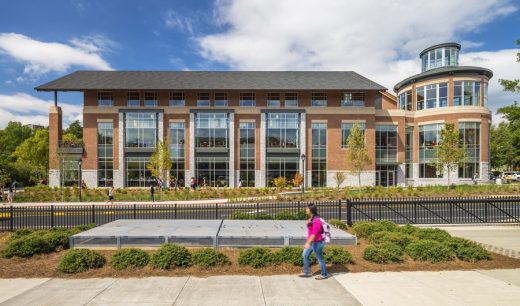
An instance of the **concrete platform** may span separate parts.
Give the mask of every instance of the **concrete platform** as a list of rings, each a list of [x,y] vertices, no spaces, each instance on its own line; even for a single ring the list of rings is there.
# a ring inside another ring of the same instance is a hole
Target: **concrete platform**
[[[189,246],[224,247],[244,247],[257,246],[280,247],[291,245],[301,246],[305,243],[307,231],[305,221],[246,220],[118,220],[75,235],[70,238],[71,246],[77,248],[109,248],[132,247],[157,247],[165,243],[174,243]],[[331,231],[332,237],[331,244],[342,245],[355,245],[357,241],[356,237],[334,227]]]

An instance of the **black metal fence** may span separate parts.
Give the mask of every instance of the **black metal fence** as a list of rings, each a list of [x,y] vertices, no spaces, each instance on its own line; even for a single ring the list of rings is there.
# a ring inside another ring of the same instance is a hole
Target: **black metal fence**
[[[94,223],[100,225],[120,219],[227,219],[232,218],[238,214],[250,216],[254,218],[280,218],[286,213],[294,215],[302,212],[309,202],[277,202],[273,203],[181,204],[153,204],[105,205],[60,205],[16,207],[0,207],[0,231],[12,231],[22,228],[43,229],[53,227],[72,227],[84,224]],[[331,201],[311,202],[318,205],[320,215],[326,219],[334,218],[342,220],[351,225],[357,221],[388,220],[401,224],[458,224],[481,223],[520,223],[520,196],[501,197],[455,198],[422,198],[370,199],[349,199],[338,201]]]

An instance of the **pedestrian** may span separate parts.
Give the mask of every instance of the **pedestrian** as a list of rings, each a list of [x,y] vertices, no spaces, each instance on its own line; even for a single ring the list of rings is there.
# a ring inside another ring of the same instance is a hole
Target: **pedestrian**
[[[114,187],[109,187],[108,192],[108,199],[107,203],[110,202],[110,204],[113,204],[114,196]]]
[[[309,217],[307,224],[307,229],[308,233],[306,242],[304,246],[304,250],[302,255],[304,264],[303,274],[300,275],[300,277],[311,277],[310,268],[310,257],[313,251],[319,263],[321,274],[314,279],[319,280],[327,279],[328,275],[323,255],[324,242],[323,233],[323,228],[321,218],[318,214],[318,210],[316,204],[309,204],[306,209],[306,213]]]
[[[478,172],[475,172],[474,176],[473,177],[473,182],[476,186],[478,177]]]
[[[12,204],[14,201],[14,196],[15,192],[13,187],[9,187],[8,192],[8,203]]]
[[[242,180],[239,180],[238,184],[238,188],[241,188],[242,186]]]
[[[196,188],[196,181],[194,177],[191,177],[190,184],[190,188],[193,190],[197,189]]]
[[[150,187],[150,191],[151,201],[154,202],[155,202],[154,196],[155,192],[155,188],[153,183],[151,183]]]

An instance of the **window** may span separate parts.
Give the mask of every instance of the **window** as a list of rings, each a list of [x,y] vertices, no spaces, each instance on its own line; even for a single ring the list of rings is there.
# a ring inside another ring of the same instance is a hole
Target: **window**
[[[297,93],[285,93],[284,98],[284,103],[285,107],[298,107],[298,97]]]
[[[113,122],[100,122],[97,124],[98,136],[98,187],[106,187],[113,186]]]
[[[268,107],[280,107],[280,94],[278,93],[268,93],[267,104]]]
[[[79,174],[79,160],[76,158],[72,158],[66,157],[61,159],[61,166],[62,186],[66,187],[77,186],[78,186]]]
[[[312,161],[311,183],[313,187],[326,187],[327,167],[327,123],[312,123],[311,126],[312,136],[311,140],[312,144]]]
[[[195,126],[196,130],[195,133],[195,146],[198,148],[228,148],[228,141],[229,125],[228,114],[224,113],[196,113]]]
[[[311,106],[314,107],[326,107],[327,105],[327,97],[326,93],[312,93],[311,100]]]
[[[430,51],[422,55],[422,70],[423,72],[430,69],[446,66],[458,66],[458,56],[459,50],[455,47],[446,47],[442,48],[438,48]]]
[[[376,163],[397,163],[397,146],[398,142],[397,133],[397,125],[376,125]]]
[[[243,187],[255,187],[255,123],[253,122],[242,122],[239,124],[240,142],[240,168],[239,179]]]
[[[461,140],[462,144],[465,148],[466,152],[466,158],[463,165],[459,166],[459,178],[473,178],[475,174],[479,174],[480,156],[480,122],[460,122],[459,125],[459,133]]]
[[[209,107],[210,105],[210,94],[208,93],[198,93],[197,104],[198,107]]]
[[[365,102],[365,94],[363,93],[344,93],[342,98],[341,105],[342,106],[352,106],[363,107]]]
[[[299,118],[299,114],[295,113],[267,113],[267,148],[299,148],[299,129],[300,125]]]
[[[414,128],[412,127],[406,127],[405,134],[405,177],[408,178],[413,178],[413,166],[412,168],[413,160],[413,138]]]
[[[436,160],[436,153],[437,147],[440,137],[440,132],[443,128],[443,124],[431,124],[427,125],[419,126],[419,178],[437,178],[442,177],[442,172],[437,170],[434,164]]]
[[[433,84],[420,87],[417,88],[417,110],[427,109],[447,106],[447,95],[448,97],[447,89],[448,85],[444,81],[444,83]]]
[[[292,181],[298,172],[300,159],[298,156],[284,157],[275,157],[267,156],[266,161],[267,167],[266,177],[267,175],[267,183],[269,187],[274,186],[273,180],[278,177],[285,177],[288,182]]]
[[[171,92],[170,95],[169,99],[169,103],[170,107],[184,107],[185,105],[185,97],[183,92]]]
[[[416,110],[422,110],[424,107],[425,96],[425,92],[424,87],[418,87],[416,90],[416,96],[417,94],[416,101]]]
[[[157,136],[157,114],[155,113],[141,112],[143,113],[135,112],[129,112],[125,114],[125,146],[128,148],[155,148]]]
[[[480,82],[472,81],[454,81],[454,95],[453,102],[454,106],[463,106],[461,105],[468,106],[468,105],[479,106],[480,104]],[[487,93],[486,93],[485,99],[487,99]]]
[[[239,104],[241,107],[252,107],[256,106],[255,95],[254,93],[240,93],[240,97]]]
[[[342,123],[342,137],[341,148],[346,148],[348,147],[347,142],[349,135],[350,137],[350,132],[354,124],[358,124],[363,134],[364,134],[365,130],[365,124],[364,122],[362,123]]]
[[[139,107],[140,105],[140,97],[139,92],[129,92],[128,95],[127,102],[127,106],[130,107]]]
[[[151,174],[151,171],[146,168],[149,162],[149,157],[126,157],[126,187],[149,187],[154,181]]]
[[[202,187],[206,186],[213,187],[227,187],[229,179],[229,158],[225,157],[196,157],[196,172],[197,184]]]
[[[157,94],[153,92],[145,92],[144,105],[146,107],[157,107],[158,105]]]
[[[484,82],[483,85],[484,86],[483,91],[484,95],[483,100],[483,106],[486,107],[488,106],[488,83],[486,82]]]
[[[170,132],[170,138],[169,142],[170,150],[170,156],[172,163],[170,174],[171,178],[176,181],[177,185],[181,187],[184,186],[185,180],[185,122],[170,122],[169,126]]]
[[[382,109],[382,94],[380,93],[376,93],[376,96],[374,100],[374,105],[375,109]]]
[[[448,84],[446,83],[440,83],[438,87],[439,94],[438,95],[438,106],[441,107],[447,107],[448,105]]]
[[[403,110],[406,110],[411,111],[412,109],[412,90],[409,90],[405,92],[400,94],[399,97],[399,108]]]
[[[113,98],[112,93],[106,92],[99,92],[98,95],[98,102],[97,100],[98,107],[112,107],[113,105]]]
[[[214,106],[217,107],[226,107],[228,106],[228,102],[227,93],[215,93],[215,97]]]

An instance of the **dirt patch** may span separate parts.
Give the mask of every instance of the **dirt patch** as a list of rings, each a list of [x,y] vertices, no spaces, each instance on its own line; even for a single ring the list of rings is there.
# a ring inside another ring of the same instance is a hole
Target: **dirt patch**
[[[122,271],[118,271],[112,268],[107,264],[103,268],[91,270],[83,273],[75,274],[67,274],[59,272],[57,268],[60,259],[65,251],[59,251],[51,254],[39,255],[29,258],[0,258],[0,278],[32,278],[39,277],[62,278],[82,278],[115,277],[127,278],[134,277],[167,276],[188,276],[205,277],[217,275],[260,275],[297,274],[301,272],[301,267],[285,264],[259,269],[237,265],[237,260],[240,250],[234,249],[221,249],[230,259],[232,264],[228,266],[212,268],[205,268],[194,266],[186,268],[178,268],[170,270],[155,269],[149,266],[139,269],[130,269]],[[460,270],[520,268],[520,259],[515,259],[491,252],[492,260],[473,263],[456,260],[445,263],[435,263],[423,262],[406,259],[403,263],[395,264],[378,264],[365,261],[362,257],[364,249],[367,245],[364,240],[360,240],[360,244],[356,246],[348,246],[347,249],[352,253],[355,263],[346,265],[328,265],[330,273],[351,272],[355,273],[362,272],[405,271],[427,271]],[[0,249],[4,247],[10,234],[0,233]],[[115,251],[111,250],[98,251],[108,259]],[[320,268],[316,265],[312,267],[312,272],[318,272]],[[154,251],[146,251],[150,253]]]

